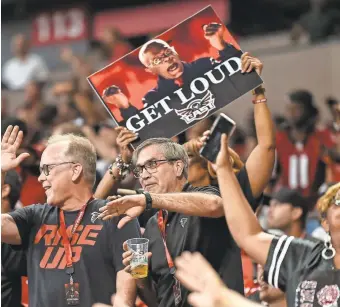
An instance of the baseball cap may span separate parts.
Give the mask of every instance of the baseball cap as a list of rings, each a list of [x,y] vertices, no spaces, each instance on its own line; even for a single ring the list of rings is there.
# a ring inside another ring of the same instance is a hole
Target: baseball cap
[[[110,86],[103,91],[103,96],[107,97],[117,94],[120,90],[120,88],[119,87],[115,85],[112,85]]]
[[[276,192],[272,195],[271,199],[277,200],[280,203],[288,203],[292,205],[294,207],[298,207],[302,208],[303,212],[307,213],[309,209],[308,206],[306,199],[296,190],[291,189],[286,187],[282,187],[281,189]]]

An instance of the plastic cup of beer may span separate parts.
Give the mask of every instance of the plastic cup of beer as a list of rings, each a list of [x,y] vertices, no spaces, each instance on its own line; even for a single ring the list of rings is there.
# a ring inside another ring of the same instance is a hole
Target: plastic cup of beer
[[[133,238],[126,241],[127,243],[128,248],[132,253],[132,259],[130,263],[131,267],[131,273],[132,277],[136,279],[143,278],[147,277],[148,273],[148,256],[147,258],[148,246],[149,240],[144,238]]]

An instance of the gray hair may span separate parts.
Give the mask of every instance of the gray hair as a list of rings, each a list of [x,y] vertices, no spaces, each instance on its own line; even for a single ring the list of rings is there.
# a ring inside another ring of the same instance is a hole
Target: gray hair
[[[157,145],[167,160],[181,160],[184,165],[183,171],[183,175],[187,180],[188,176],[188,170],[189,160],[188,155],[186,151],[183,146],[167,138],[152,138],[145,141],[139,145],[133,153],[132,162],[135,166],[140,153],[143,149],[152,145]]]
[[[96,163],[97,157],[95,148],[91,142],[87,138],[73,134],[63,134],[61,135],[54,135],[49,138],[47,143],[50,145],[63,142],[68,143],[68,146],[64,153],[64,157],[71,157],[76,162],[80,163],[83,168],[83,172],[85,180],[91,184],[94,185],[96,177]]]

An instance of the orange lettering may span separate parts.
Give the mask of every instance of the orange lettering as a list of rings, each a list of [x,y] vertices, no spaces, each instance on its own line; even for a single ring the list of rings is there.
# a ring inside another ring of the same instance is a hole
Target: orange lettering
[[[56,254],[53,259],[52,262],[51,262],[46,265],[46,269],[55,269],[59,263],[61,258],[64,254],[64,249],[63,247],[59,247]]]
[[[37,245],[44,236],[45,241],[45,245],[48,246],[52,244],[52,241],[56,234],[57,230],[57,226],[55,225],[49,225],[43,224],[45,225],[42,225],[36,235],[34,242]],[[48,232],[50,233],[47,233]]]
[[[48,247],[46,250],[44,255],[40,263],[40,267],[43,268],[45,268],[49,258],[54,248],[55,247]]]
[[[100,230],[102,229],[103,225],[86,225],[84,231],[82,232],[78,241],[77,244],[82,245],[95,245],[96,241],[87,239],[87,237],[96,239],[98,235]],[[91,232],[91,230],[94,230],[99,232]]]
[[[72,249],[72,259],[73,263],[77,263],[80,259],[80,258],[82,251],[82,247],[80,246],[73,246]],[[64,256],[59,265],[58,269],[65,269],[66,265],[66,254],[64,254]]]

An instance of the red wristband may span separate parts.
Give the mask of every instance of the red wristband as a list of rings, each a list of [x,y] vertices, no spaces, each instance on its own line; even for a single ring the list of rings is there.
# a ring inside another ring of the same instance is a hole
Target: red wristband
[[[264,103],[268,101],[267,100],[265,97],[264,99],[254,100],[256,99],[252,100],[253,105],[254,104]]]

